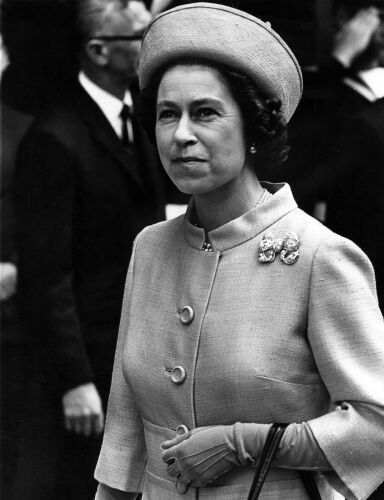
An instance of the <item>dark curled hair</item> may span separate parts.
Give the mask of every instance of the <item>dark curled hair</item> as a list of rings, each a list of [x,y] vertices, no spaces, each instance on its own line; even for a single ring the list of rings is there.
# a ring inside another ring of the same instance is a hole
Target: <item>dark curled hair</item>
[[[162,77],[168,69],[178,64],[194,65],[195,64],[207,66],[218,70],[225,80],[232,95],[239,107],[242,115],[247,148],[254,144],[258,152],[253,156],[258,175],[263,174],[265,170],[283,163],[287,159],[289,148],[287,144],[287,130],[286,121],[281,111],[281,101],[276,98],[265,98],[248,77],[223,65],[199,59],[177,61],[166,67],[154,77],[150,85],[141,93],[142,105],[141,121],[151,141],[155,144],[156,106],[158,89]]]

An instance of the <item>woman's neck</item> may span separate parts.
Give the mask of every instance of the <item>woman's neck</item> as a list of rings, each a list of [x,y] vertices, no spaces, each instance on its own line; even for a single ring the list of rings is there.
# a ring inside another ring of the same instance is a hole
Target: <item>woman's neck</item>
[[[247,212],[255,206],[263,194],[263,189],[255,175],[251,173],[244,179],[234,180],[229,183],[222,186],[215,191],[200,195],[194,195],[195,208],[199,226],[203,227],[207,233],[242,215]]]

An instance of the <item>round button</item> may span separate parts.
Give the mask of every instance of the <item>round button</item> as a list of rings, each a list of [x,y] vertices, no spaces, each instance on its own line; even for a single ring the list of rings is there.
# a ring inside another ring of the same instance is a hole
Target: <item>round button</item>
[[[176,384],[182,384],[184,381],[186,377],[186,373],[185,369],[181,366],[175,366],[172,371],[171,378],[172,382]]]
[[[187,325],[191,323],[193,321],[194,317],[194,311],[191,306],[186,306],[182,308],[180,315],[180,319],[182,323]]]
[[[183,424],[180,424],[176,429],[176,433],[177,435],[181,435],[185,434],[190,431],[189,430],[187,426]]]

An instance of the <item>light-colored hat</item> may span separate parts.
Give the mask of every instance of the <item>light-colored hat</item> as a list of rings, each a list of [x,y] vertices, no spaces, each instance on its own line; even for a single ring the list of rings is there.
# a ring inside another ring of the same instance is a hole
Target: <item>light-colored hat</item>
[[[281,98],[283,115],[288,122],[297,106],[302,94],[302,74],[297,60],[287,45],[275,31],[266,23],[242,11],[223,5],[199,2],[180,6],[162,13],[152,20],[143,37],[139,69],[140,89],[146,88],[159,69],[181,58],[196,57],[218,62],[249,76],[266,96]]]

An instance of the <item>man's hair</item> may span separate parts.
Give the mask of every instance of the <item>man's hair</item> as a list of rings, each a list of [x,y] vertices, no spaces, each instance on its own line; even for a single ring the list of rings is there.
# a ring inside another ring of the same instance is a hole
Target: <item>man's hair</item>
[[[103,25],[126,8],[130,0],[76,0],[76,15],[77,41],[79,49],[91,36],[102,29]]]

